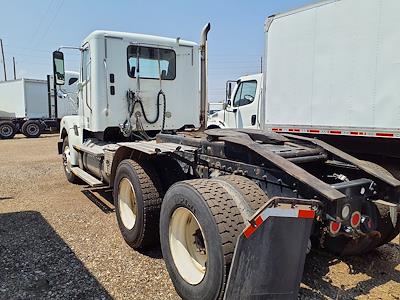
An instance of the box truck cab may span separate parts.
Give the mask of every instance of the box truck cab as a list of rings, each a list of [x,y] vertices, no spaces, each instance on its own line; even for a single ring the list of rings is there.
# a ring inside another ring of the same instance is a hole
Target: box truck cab
[[[260,128],[260,120],[259,116],[260,106],[260,101],[262,94],[262,80],[263,74],[257,74],[249,75],[240,77],[237,81],[228,81],[226,85],[226,92],[227,98],[223,110],[216,112],[209,117],[207,127],[210,128]]]

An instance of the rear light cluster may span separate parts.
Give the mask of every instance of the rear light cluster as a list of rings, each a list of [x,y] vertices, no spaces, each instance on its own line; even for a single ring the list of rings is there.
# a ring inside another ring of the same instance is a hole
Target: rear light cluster
[[[360,212],[356,211],[351,214],[350,223],[351,227],[355,229],[359,227],[361,222],[362,217]],[[332,235],[337,235],[340,231],[342,229],[342,225],[340,222],[332,221],[329,224],[329,230]],[[346,210],[345,213],[347,213]],[[343,210],[342,213],[343,215]]]

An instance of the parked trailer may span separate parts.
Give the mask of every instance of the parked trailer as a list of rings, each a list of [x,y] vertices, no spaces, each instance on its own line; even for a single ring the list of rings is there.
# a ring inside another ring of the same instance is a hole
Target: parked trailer
[[[0,138],[7,139],[12,139],[18,131],[30,138],[34,138],[39,137],[44,130],[58,129],[60,120],[63,116],[77,114],[77,87],[78,73],[74,72],[66,72],[66,76],[67,80],[65,85],[60,86],[55,93],[52,82],[52,76],[48,76],[47,80],[28,79],[24,78],[16,80],[0,82]],[[54,101],[57,96],[57,103]]]
[[[180,39],[106,31],[95,31],[84,40],[81,47],[83,72],[80,80],[79,115],[63,117],[61,125],[59,148],[67,178],[72,184],[84,180],[89,186],[112,188],[118,226],[126,242],[134,249],[148,247],[160,242],[167,269],[177,292],[184,299],[245,299],[255,296],[296,300],[311,232],[313,241],[341,253],[361,253],[385,243],[387,236],[381,234],[381,224],[370,221],[379,219],[374,202],[383,199],[388,202],[399,204],[400,182],[378,165],[357,159],[325,143],[295,136],[285,135],[258,130],[222,130],[216,129],[205,131],[207,104],[207,34],[210,28],[208,23],[202,32],[200,45]],[[53,55],[56,83],[64,84],[63,52],[55,51]]]
[[[227,92],[229,96],[225,109],[212,115],[208,122],[208,128],[258,128],[269,131],[295,134],[318,138],[354,155],[360,159],[372,161],[381,165],[400,180],[400,175],[399,110],[399,95],[398,83],[400,79],[400,73],[397,67],[400,57],[397,49],[400,45],[400,33],[395,12],[400,9],[400,2],[391,0],[380,1],[376,0],[358,1],[341,0],[337,1],[324,1],[289,12],[269,17],[265,24],[266,41],[263,73],[240,77],[231,97],[232,82],[227,83]],[[385,231],[391,232],[388,239],[393,238],[400,232],[400,214],[398,206],[377,204],[382,216],[381,223],[387,224]]]

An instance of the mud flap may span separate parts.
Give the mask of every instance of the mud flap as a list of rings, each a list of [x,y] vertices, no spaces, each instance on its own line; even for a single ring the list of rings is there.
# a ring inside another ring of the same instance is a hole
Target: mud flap
[[[305,258],[315,212],[312,205],[298,205],[278,204],[273,207],[265,207],[257,212],[251,220],[252,225],[248,226],[240,236],[236,245],[224,299],[297,299],[304,266]]]

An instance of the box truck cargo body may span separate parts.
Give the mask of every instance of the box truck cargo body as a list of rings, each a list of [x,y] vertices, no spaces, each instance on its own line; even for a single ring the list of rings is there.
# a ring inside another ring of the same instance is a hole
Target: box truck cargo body
[[[0,118],[48,118],[48,101],[47,80],[22,79],[0,82]]]
[[[398,13],[400,9],[400,0],[338,0],[322,2],[300,9],[268,18],[265,25],[266,37],[264,79],[263,117],[266,128],[277,131],[283,131],[380,137],[400,137],[400,26],[398,26]]]
[[[77,82],[80,75],[76,72],[66,72],[66,81],[64,85],[60,86],[55,89],[52,76],[48,76],[47,80],[28,79],[24,78],[16,80],[0,82],[0,138],[6,139],[11,138],[19,131],[28,137],[38,137],[43,130],[49,130],[58,128],[61,118],[67,115],[77,115]]]

